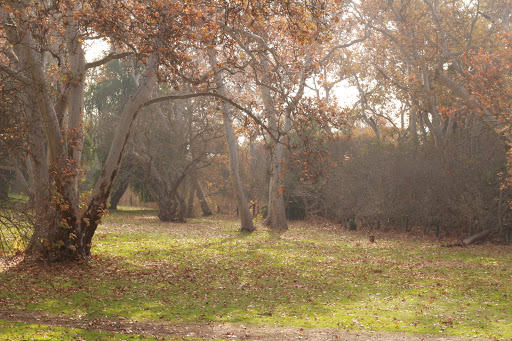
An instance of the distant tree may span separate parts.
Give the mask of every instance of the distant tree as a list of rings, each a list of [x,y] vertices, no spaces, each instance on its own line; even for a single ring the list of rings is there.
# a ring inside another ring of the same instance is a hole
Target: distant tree
[[[237,209],[239,213],[241,224],[240,231],[245,232],[251,232],[255,230],[255,228],[240,175],[239,157],[237,147],[238,145],[234,131],[233,124],[233,116],[231,112],[232,109],[228,103],[222,103],[221,108],[223,120],[224,132],[226,139],[228,152],[230,176],[233,190],[235,194]],[[216,52],[212,49],[210,52],[210,64],[213,69],[215,82],[219,92],[223,96],[227,96],[227,92],[223,72],[218,65]]]
[[[218,153],[215,149],[223,146],[219,142],[223,137],[219,124],[211,113],[210,102],[204,99],[191,99],[165,103],[153,104],[145,115],[137,120],[133,139],[130,144],[131,153],[144,171],[144,179],[139,179],[152,197],[159,204],[159,220],[184,222],[187,213],[186,198],[186,177],[193,179],[194,191],[197,190],[197,169],[209,164],[210,155]]]
[[[111,127],[119,120],[123,107],[136,87],[136,83],[140,70],[136,66],[135,58],[127,60],[112,60],[88,75],[89,81],[84,95],[85,121],[85,133],[87,134],[84,148],[85,152],[82,158],[82,167],[87,169],[86,180],[82,185],[83,190],[90,190],[96,181],[108,155],[113,136]],[[109,199],[109,208],[116,209],[117,204],[128,187],[132,173],[134,169],[133,158],[124,157]]]
[[[328,1],[319,3],[315,2],[304,6],[290,6],[289,2],[252,2],[247,10],[233,9],[219,23],[227,37],[226,48],[230,53],[230,61],[237,64],[236,71],[244,73],[252,82],[252,93],[257,90],[257,96],[249,95],[251,104],[259,109],[260,123],[264,123],[267,146],[269,157],[269,174],[268,215],[264,223],[272,229],[281,230],[287,229],[282,178],[284,170],[282,165],[286,140],[294,121],[294,114],[303,97],[307,79],[316,72],[324,43],[332,49],[322,61],[328,61],[332,52],[346,45],[337,45],[337,40],[332,38],[328,29],[343,26],[339,18],[343,15],[345,7],[337,2]],[[315,116],[316,112],[310,112],[311,117]]]

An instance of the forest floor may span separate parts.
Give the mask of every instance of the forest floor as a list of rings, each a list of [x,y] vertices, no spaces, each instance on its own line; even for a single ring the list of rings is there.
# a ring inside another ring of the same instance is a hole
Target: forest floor
[[[274,234],[261,227],[253,234],[239,234],[236,220],[220,217],[193,219],[186,224],[160,223],[152,211],[112,211],[98,230],[93,247],[93,257],[89,262],[48,265],[21,261],[23,256],[0,258],[0,340],[179,340],[395,340],[512,340],[512,303],[512,247],[508,245],[485,244],[461,248],[442,248],[445,242],[419,232],[404,234],[376,231],[348,231],[326,222],[291,222],[290,230],[281,234]],[[376,236],[375,244],[367,241],[370,233]]]
[[[193,323],[182,323],[178,324],[158,322],[151,322],[129,321],[118,319],[83,319],[77,320],[64,316],[53,316],[46,314],[22,311],[0,311],[0,321],[19,322],[18,326],[11,325],[22,330],[19,325],[26,325],[25,329],[32,333],[35,326],[59,327],[104,332],[105,337],[114,336],[112,333],[123,335],[127,337],[132,335],[153,337],[162,340],[170,338],[175,339],[229,340],[299,340],[322,341],[334,340],[355,341],[410,341],[414,340],[423,341],[445,341],[486,340],[482,338],[465,338],[445,336],[414,335],[408,334],[376,332],[346,332],[342,330],[331,328],[307,328],[277,327],[228,323],[209,323],[205,324]],[[41,333],[39,334],[52,336],[52,334]],[[4,327],[9,327],[9,323],[5,323]],[[81,339],[77,333],[75,339]],[[7,338],[10,334],[6,333]]]

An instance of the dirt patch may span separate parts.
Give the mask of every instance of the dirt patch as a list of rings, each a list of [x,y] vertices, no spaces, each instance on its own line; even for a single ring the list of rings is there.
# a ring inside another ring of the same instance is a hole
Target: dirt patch
[[[62,316],[23,311],[0,311],[0,320],[61,327],[103,331],[128,334],[175,337],[198,337],[208,340],[213,339],[236,340],[300,340],[323,341],[332,340],[355,341],[407,341],[411,340],[444,341],[484,340],[484,339],[413,335],[395,333],[347,332],[337,329],[309,329],[282,327],[236,324],[230,323],[180,324],[160,322],[146,322],[117,319],[74,319]]]

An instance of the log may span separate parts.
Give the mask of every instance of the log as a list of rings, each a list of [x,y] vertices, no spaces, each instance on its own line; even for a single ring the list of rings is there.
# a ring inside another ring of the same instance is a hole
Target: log
[[[442,247],[464,247],[476,242],[485,238],[493,232],[497,231],[498,230],[494,228],[490,228],[468,237],[463,239],[460,243],[442,245]]]
[[[493,232],[497,230],[493,228],[490,228],[468,237],[462,240],[461,243],[464,246],[470,245],[471,244],[482,239],[483,239]]]

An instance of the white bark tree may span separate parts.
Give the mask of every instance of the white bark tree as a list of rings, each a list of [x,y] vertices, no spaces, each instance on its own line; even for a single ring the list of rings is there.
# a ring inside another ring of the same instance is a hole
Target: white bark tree
[[[292,116],[303,95],[307,77],[313,72],[312,63],[312,56],[309,50],[312,46],[303,46],[291,51],[289,55],[272,47],[276,42],[271,41],[269,32],[264,31],[258,32],[253,32],[240,27],[234,27],[221,23],[226,33],[235,43],[249,61],[251,77],[254,81],[259,92],[264,112],[263,117],[266,123],[266,129],[269,134],[268,141],[268,148],[270,160],[270,174],[267,218],[264,224],[275,230],[284,230],[288,228],[286,218],[284,198],[283,175],[283,155],[285,142],[292,125]]]
[[[0,62],[0,71],[22,84],[23,107],[29,124],[29,158],[31,162],[34,182],[35,229],[26,252],[49,261],[87,257],[90,253],[91,241],[102,214],[120,164],[133,121],[156,84],[159,59],[156,54],[149,56],[139,86],[131,96],[124,108],[121,119],[114,132],[114,140],[103,170],[90,199],[86,202],[85,209],[80,208],[80,196],[77,186],[79,177],[84,133],[82,129],[85,77],[88,69],[101,65],[114,58],[119,58],[126,55],[113,55],[91,64],[86,64],[82,42],[86,34],[76,16],[83,8],[81,3],[52,5],[31,2],[5,1],[1,8],[2,14],[1,30],[6,34],[5,54]],[[64,23],[43,30],[36,24],[43,19]],[[58,76],[59,71],[65,76]]]
[[[23,85],[21,105],[27,114],[30,127],[30,161],[35,187],[34,197],[36,216],[35,232],[26,252],[50,261],[81,258],[89,256],[92,238],[104,212],[105,206],[120,166],[134,121],[141,108],[145,106],[158,80],[176,79],[189,64],[191,48],[202,39],[211,41],[210,17],[215,9],[202,3],[191,3],[183,1],[155,1],[149,6],[143,0],[124,2],[102,0],[84,1],[62,0],[58,1],[8,0],[0,3],[2,46],[0,57],[0,72]],[[83,120],[85,79],[87,71],[113,60],[130,56],[136,56],[142,71],[138,76],[138,85],[125,103],[118,123],[113,129],[113,141],[99,178],[89,198],[82,199],[77,187],[80,172],[84,133],[82,128]],[[87,64],[84,55],[84,40],[107,38],[119,53],[114,53]]]
[[[253,232],[255,229],[248,203],[243,187],[240,175],[236,136],[235,136],[234,132],[230,105],[224,101],[221,105],[222,110],[224,131],[226,137],[229,159],[230,176],[239,212],[241,225],[240,231],[245,232]],[[223,74],[219,69],[215,53],[212,49],[210,52],[210,62],[214,71],[216,84],[220,95],[226,97],[226,92]]]

